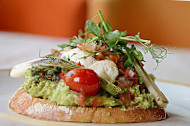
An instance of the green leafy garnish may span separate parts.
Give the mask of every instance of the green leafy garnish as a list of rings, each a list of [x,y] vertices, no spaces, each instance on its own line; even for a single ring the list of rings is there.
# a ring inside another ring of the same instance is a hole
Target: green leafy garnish
[[[140,34],[138,33],[137,35],[133,36],[125,36],[127,35],[127,31],[121,31],[117,30],[111,31],[112,30],[112,26],[110,25],[108,21],[104,20],[103,16],[100,10],[98,10],[98,14],[100,18],[100,22],[97,24],[92,21],[88,20],[86,22],[85,33],[80,32],[79,36],[77,38],[75,35],[74,39],[70,40],[69,44],[57,45],[62,48],[62,51],[65,47],[69,47],[74,48],[76,47],[78,43],[86,44],[87,43],[92,43],[92,42],[98,45],[106,44],[107,48],[102,50],[96,51],[90,51],[86,49],[84,50],[90,54],[81,58],[86,58],[88,57],[104,51],[108,50],[112,52],[120,54],[125,56],[123,59],[124,65],[126,68],[131,67],[133,67],[136,60],[139,61],[144,61],[144,59],[142,53],[136,49],[134,45],[128,46],[128,42],[131,41],[137,42],[143,46],[144,52],[144,53],[148,53],[149,52],[152,56],[152,57],[156,62],[157,64],[163,61],[164,57],[165,59],[168,53],[166,48],[152,44],[151,44],[150,40],[145,40],[140,38]],[[89,33],[94,35],[94,37],[86,37]]]
[[[94,34],[92,35],[99,36],[100,34],[100,28],[93,22],[89,20],[87,20],[86,23],[86,28],[85,28],[88,32]]]

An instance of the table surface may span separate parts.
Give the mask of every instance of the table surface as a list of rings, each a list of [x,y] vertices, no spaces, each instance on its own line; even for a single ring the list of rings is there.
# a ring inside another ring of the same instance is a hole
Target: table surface
[[[50,53],[51,48],[58,49],[57,44],[59,44],[68,42],[68,39],[64,38],[56,38],[50,37],[40,36],[29,34],[20,33],[6,32],[0,32],[0,69],[9,69],[15,65],[16,64],[20,63],[39,57],[39,53],[42,56]],[[145,68],[149,73],[153,73],[158,79],[162,79],[182,83],[190,84],[190,50],[184,49],[177,49],[177,51],[170,49],[169,48],[170,52],[174,52],[173,54],[169,54],[167,58],[161,63],[159,65],[157,69],[155,71],[154,68],[156,67],[156,63],[151,60],[151,56],[149,55],[145,55],[145,60],[148,62],[145,62]]]

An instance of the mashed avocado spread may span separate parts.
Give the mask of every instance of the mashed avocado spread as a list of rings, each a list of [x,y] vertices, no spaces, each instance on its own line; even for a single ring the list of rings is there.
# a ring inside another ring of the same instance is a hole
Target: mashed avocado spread
[[[28,69],[25,74],[25,76],[26,80],[22,86],[22,87],[29,92],[32,96],[49,100],[56,103],[57,105],[72,106],[79,106],[81,105],[78,99],[79,99],[79,93],[70,90],[68,86],[65,84],[63,80],[57,81],[42,79],[38,82],[36,82],[36,79],[32,72],[32,69]],[[131,87],[130,87],[128,91],[132,94],[134,95],[134,99],[129,102],[127,106],[131,106],[138,107],[146,109],[150,107],[156,107],[156,104],[152,95],[152,94],[145,92],[145,90],[140,91],[140,85],[135,85]],[[85,106],[92,106],[94,99],[98,100],[101,104],[97,105],[100,106],[105,107],[124,106],[123,102],[119,99],[119,96],[113,96],[103,90],[100,90],[98,94],[94,96],[85,98]]]

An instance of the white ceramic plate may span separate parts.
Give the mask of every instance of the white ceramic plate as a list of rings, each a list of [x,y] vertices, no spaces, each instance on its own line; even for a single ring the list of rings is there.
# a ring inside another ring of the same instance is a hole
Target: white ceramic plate
[[[18,78],[14,79],[9,77],[9,72],[6,70],[0,70],[0,125],[20,125],[18,126],[24,125],[22,126],[29,125],[50,125],[57,126],[55,125],[71,126],[78,125],[76,126],[99,125],[103,126],[106,125],[111,125],[109,124],[105,124],[75,123],[66,123],[62,122],[44,121],[36,119],[35,119],[17,114],[9,109],[8,108],[8,101],[11,96],[14,92],[24,81],[24,77],[22,78]],[[172,126],[176,125],[181,126],[189,126],[190,124],[190,84],[189,86],[177,85],[173,83],[157,81],[157,83],[158,87],[162,90],[169,100],[169,104],[166,110],[169,113],[170,117],[166,120],[156,122],[146,123],[126,124],[128,125],[147,126],[159,126],[161,125]],[[111,124],[114,126],[122,126],[127,125],[125,124]]]

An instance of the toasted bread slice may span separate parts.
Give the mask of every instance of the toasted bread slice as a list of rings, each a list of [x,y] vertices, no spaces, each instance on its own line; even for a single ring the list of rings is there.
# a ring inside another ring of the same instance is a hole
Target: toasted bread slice
[[[104,123],[120,123],[141,122],[148,122],[162,120],[167,118],[167,114],[163,108],[150,108],[146,110],[138,108],[134,108],[130,107],[125,111],[122,110],[121,107],[108,108],[98,107],[99,108],[93,107],[83,107],[63,106],[59,106],[55,104],[55,103],[48,100],[33,97],[22,88],[19,88],[12,97],[9,102],[9,107],[14,111],[20,114],[26,115],[35,118],[46,120],[58,121],[73,122]]]

